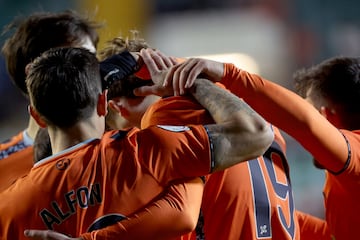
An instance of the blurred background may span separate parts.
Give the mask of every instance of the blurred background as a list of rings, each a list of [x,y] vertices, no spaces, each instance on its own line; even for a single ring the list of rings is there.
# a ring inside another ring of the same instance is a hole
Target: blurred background
[[[100,29],[100,42],[98,49],[102,48],[105,41],[117,36],[130,36],[130,30],[139,30],[141,36],[152,46],[161,50],[166,54],[180,57],[197,56],[205,56],[223,61],[230,61],[247,70],[261,75],[290,89],[292,88],[292,74],[296,69],[310,66],[334,55],[360,56],[360,1],[354,0],[339,1],[335,0],[269,0],[265,1],[251,0],[184,0],[180,1],[158,0],[128,0],[106,1],[84,0],[63,1],[53,0],[0,0],[0,23],[1,29],[16,17],[38,11],[59,11],[67,9],[73,9],[105,24],[104,28]],[[324,217],[322,190],[324,173],[312,166],[312,157],[289,136],[284,133],[288,146],[288,153],[296,208],[320,217]],[[0,141],[3,141],[21,131],[27,125],[27,100],[17,91],[8,78],[2,56],[0,60]],[[1,46],[7,35],[1,35],[0,41]]]

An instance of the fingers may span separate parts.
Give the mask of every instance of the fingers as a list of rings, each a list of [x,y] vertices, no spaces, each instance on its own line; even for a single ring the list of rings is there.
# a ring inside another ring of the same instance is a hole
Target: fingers
[[[189,59],[183,63],[178,66],[176,70],[175,70],[172,78],[174,91],[178,91],[180,95],[184,94],[186,90],[186,88],[190,88],[193,84],[198,75],[201,73],[202,69],[199,65],[199,60],[197,59]]]
[[[142,49],[140,52],[140,54],[149,71],[151,75],[152,76],[158,72],[160,71],[157,64],[156,63],[152,57],[150,53],[149,49]]]
[[[177,61],[179,60],[174,57],[170,57],[170,59],[173,65],[177,65],[179,62]]]
[[[133,92],[135,96],[147,96],[153,94],[157,95],[158,89],[159,87],[155,85],[151,86],[144,86],[134,89]]]
[[[194,59],[193,62],[193,67],[189,71],[188,75],[186,79],[183,78],[184,87],[186,88],[190,88],[193,84],[196,78],[203,72],[204,68],[204,67],[201,60],[197,59]]]
[[[65,237],[64,235],[48,230],[25,230],[24,233],[25,236],[31,239],[38,240],[64,240],[68,238],[59,238],[59,235]]]
[[[156,71],[165,70],[176,64],[177,64],[176,60],[173,58],[167,56],[161,52],[157,50],[153,50],[149,48],[150,49],[143,49],[140,51],[140,55],[141,55],[146,65],[149,67],[147,63],[151,64],[150,67],[154,68]],[[150,63],[150,59],[152,60],[151,63]],[[156,64],[156,69],[155,67]]]
[[[172,58],[165,55],[161,52],[159,51],[155,51],[155,53],[159,56],[157,56],[154,54],[152,54],[153,59],[154,57],[158,59],[158,60],[161,64],[162,68],[159,69],[165,70],[163,69],[167,69],[176,64],[177,64],[175,60],[175,63],[173,58],[172,60]]]
[[[172,87],[174,96],[185,94],[187,88],[191,87],[198,76],[205,68],[204,62],[200,59],[190,59],[178,65],[176,58],[167,57],[159,51],[157,51],[150,49],[142,49],[140,53],[142,57],[144,62],[147,66],[153,80],[153,82],[159,84],[161,80],[163,81],[162,87]],[[143,89],[135,91],[134,94],[143,96],[144,94],[148,95],[152,91],[153,94],[159,95],[159,92],[155,93],[153,89],[143,88]],[[154,78],[161,75],[161,79],[156,79]]]
[[[32,230],[26,230],[24,231],[24,235],[28,238],[35,240],[79,240],[83,238],[71,238],[63,234],[50,230],[36,230],[30,229]]]

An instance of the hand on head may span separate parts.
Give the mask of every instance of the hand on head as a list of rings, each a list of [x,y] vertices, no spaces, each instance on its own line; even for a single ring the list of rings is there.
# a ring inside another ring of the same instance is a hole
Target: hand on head
[[[197,78],[203,78],[213,81],[211,82],[216,82],[220,81],[223,75],[224,71],[224,63],[218,62],[212,60],[197,58],[190,58],[185,61],[173,67],[171,73],[166,76],[164,83],[165,86],[172,86],[174,90],[175,95],[181,95],[185,94],[187,89],[191,88]]]
[[[205,59],[195,58],[191,58],[179,64],[175,58],[167,57],[163,54],[161,52],[150,49],[143,49],[140,54],[149,71],[155,85],[150,87],[148,86],[137,89],[134,93],[139,96],[142,96],[150,94],[154,94],[164,96],[164,92],[168,95],[184,95],[187,89],[193,85],[196,78],[201,77],[208,79],[214,82],[220,81],[224,73],[224,65],[223,63]]]
[[[145,86],[138,88],[134,90],[134,94],[138,96],[144,96],[154,94],[160,96],[171,96],[175,94],[172,88],[164,85],[164,81],[167,75],[171,73],[172,66],[176,65],[176,60],[172,58],[166,56],[158,51],[154,50],[147,48],[149,49],[142,49],[140,52],[140,56],[141,56],[149,71],[152,80],[155,85],[149,86]]]

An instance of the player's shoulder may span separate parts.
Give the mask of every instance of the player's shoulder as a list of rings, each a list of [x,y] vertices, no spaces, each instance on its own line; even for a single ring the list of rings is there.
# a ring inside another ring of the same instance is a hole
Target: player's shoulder
[[[180,146],[196,144],[208,144],[209,138],[206,130],[204,126],[200,125],[158,125],[160,124],[151,126],[140,131],[137,139],[139,143],[146,143],[146,145],[159,145],[161,142],[161,146],[165,148],[179,148]]]
[[[15,145],[23,140],[23,132],[20,132],[15,135],[5,140],[0,143],[0,151],[9,147]]]
[[[160,109],[171,109],[171,110],[175,109],[177,110],[182,109],[186,110],[190,109],[192,110],[203,109],[203,106],[198,103],[192,96],[170,96],[172,97],[168,97],[160,99],[159,101],[154,104],[155,109],[159,110]]]
[[[122,144],[130,144],[135,141],[136,141],[137,133],[141,130],[135,127],[130,127],[132,128],[128,128],[120,130],[114,130],[106,131],[102,137],[101,140],[100,144],[104,147],[105,146],[117,145]]]
[[[14,154],[22,151],[29,148],[30,146],[31,148],[33,144],[33,140],[31,139],[26,139],[24,136],[24,132],[21,132],[16,135],[12,137],[7,140],[3,141],[0,145],[0,160],[4,158],[6,158]]]
[[[351,140],[356,144],[356,143],[360,145],[360,130],[351,130],[353,131],[349,130],[342,129],[340,130],[343,135],[347,138]]]
[[[360,130],[353,130],[353,131],[341,129],[340,131],[344,137],[348,146],[348,149],[349,153],[352,157],[357,156],[359,156],[360,152]],[[358,162],[357,160],[356,162]]]

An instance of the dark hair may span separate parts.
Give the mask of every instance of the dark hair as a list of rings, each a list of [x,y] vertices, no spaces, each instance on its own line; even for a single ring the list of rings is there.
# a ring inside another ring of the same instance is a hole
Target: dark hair
[[[79,121],[89,118],[96,107],[98,96],[101,91],[101,82],[99,70],[99,65],[96,56],[92,53],[85,49],[79,48],[57,48],[46,51],[31,64],[29,69],[29,73],[26,81],[31,103],[49,125],[54,125],[61,128],[67,128]]]
[[[319,64],[306,69],[302,69],[294,73],[295,91],[301,96],[305,97],[308,90],[311,89],[313,97],[319,98],[327,101],[339,107],[344,115],[344,121],[348,122],[347,125],[353,125],[354,123],[349,124],[350,118],[354,119],[355,115],[360,115],[360,58],[356,57],[335,57],[324,61]],[[360,122],[355,125],[359,126]]]
[[[8,72],[13,82],[26,96],[27,92],[25,80],[25,66],[45,51],[51,48],[57,47],[74,46],[81,43],[85,35],[88,36],[96,48],[99,38],[96,31],[101,25],[79,15],[73,11],[65,11],[57,13],[43,12],[35,13],[25,18],[17,18],[5,28],[4,33],[15,30],[12,36],[7,39],[2,47],[2,51],[5,57]]]
[[[132,35],[130,38],[116,37],[109,41],[107,41],[105,46],[102,50],[98,51],[98,57],[100,61],[107,59],[114,55],[118,54],[124,51],[135,52],[140,52],[140,50],[144,48],[148,48],[149,46],[145,40],[139,37],[139,32],[135,30],[130,31]],[[133,90],[139,87],[152,84],[152,81],[145,81],[139,78],[134,75],[131,75],[119,81],[116,81],[109,87],[108,92],[108,99],[112,99],[116,97],[122,97],[135,98],[135,95],[133,94]]]
[[[42,159],[43,159],[51,155],[52,155],[52,151],[50,139],[47,129],[48,128],[40,128],[37,132],[35,137],[33,146],[34,162],[35,163]]]

